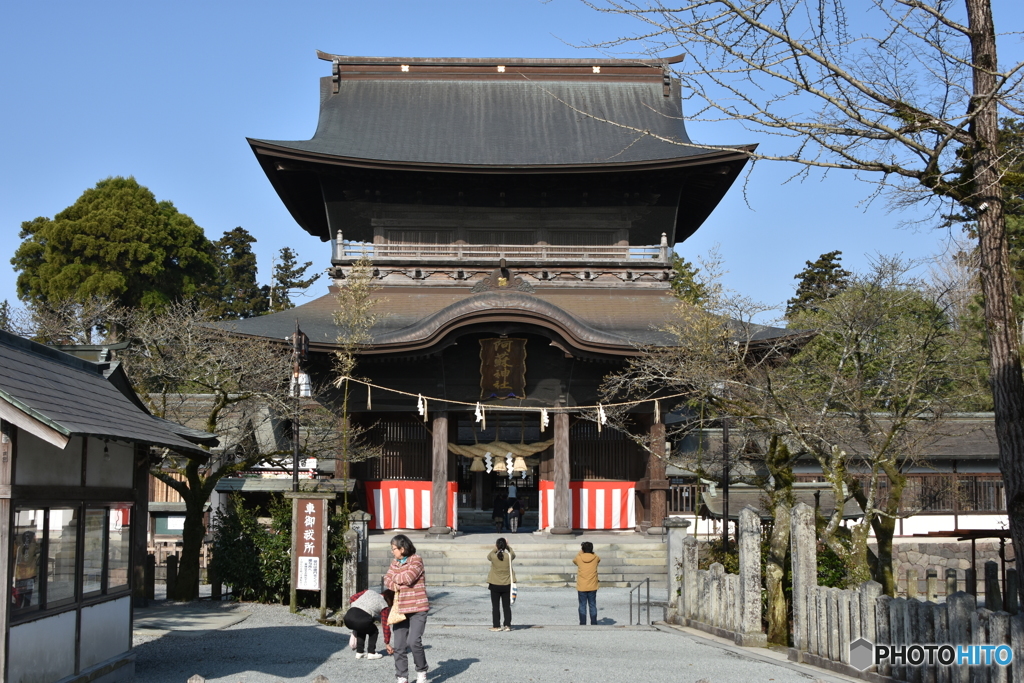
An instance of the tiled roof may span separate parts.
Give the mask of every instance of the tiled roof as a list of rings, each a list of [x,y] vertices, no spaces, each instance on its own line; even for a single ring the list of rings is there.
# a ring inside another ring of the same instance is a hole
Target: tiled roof
[[[373,353],[385,352],[391,347],[414,345],[427,340],[446,324],[462,316],[485,314],[489,316],[532,316],[539,320],[552,320],[576,336],[581,345],[603,347],[612,352],[632,352],[636,344],[667,345],[672,343],[672,337],[660,329],[671,319],[677,301],[668,290],[587,287],[575,289],[537,287],[535,295],[516,292],[472,294],[468,288],[442,287],[389,287],[377,291],[381,301],[373,311],[381,318],[373,330]],[[222,324],[242,334],[281,339],[291,338],[296,319],[313,346],[333,346],[339,333],[332,317],[337,305],[333,295],[328,294],[304,305],[283,312]],[[794,331],[765,326],[751,333],[754,340],[791,335]]]
[[[170,429],[168,423],[141,410],[104,376],[101,366],[46,346],[0,331],[0,400],[5,400],[18,409],[66,436],[83,435],[122,440],[169,448],[177,451],[203,453],[201,449]]]

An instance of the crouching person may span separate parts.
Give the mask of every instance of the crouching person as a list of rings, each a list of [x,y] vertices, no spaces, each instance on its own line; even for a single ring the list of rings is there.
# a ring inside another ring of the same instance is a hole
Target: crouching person
[[[380,593],[371,590],[365,590],[353,595],[350,599],[351,604],[344,618],[344,623],[353,633],[356,639],[356,659],[379,659],[384,656],[376,651],[378,630],[374,622],[379,619],[383,627],[385,646],[391,643],[391,631],[387,621],[390,608],[393,602],[394,592],[388,589]]]

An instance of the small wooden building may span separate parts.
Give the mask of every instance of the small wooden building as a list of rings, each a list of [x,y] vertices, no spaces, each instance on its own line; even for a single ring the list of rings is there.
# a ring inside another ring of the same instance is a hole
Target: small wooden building
[[[675,309],[670,284],[672,248],[695,232],[718,204],[747,161],[743,150],[694,144],[685,131],[680,85],[665,62],[622,60],[367,58],[319,53],[333,69],[320,83],[320,116],[316,134],[308,141],[249,140],[258,161],[300,227],[330,245],[330,276],[341,285],[360,256],[371,259],[380,301],[370,347],[362,354],[358,373],[380,389],[351,385],[349,408],[383,448],[383,456],[351,467],[360,494],[377,527],[448,531],[467,509],[485,511],[513,485],[539,517],[539,526],[561,534],[576,528],[659,530],[665,512],[664,427],[650,403],[633,409],[632,429],[650,434],[653,457],[622,434],[579,418],[579,408],[597,404],[601,379],[637,353],[637,345],[671,343],[660,330]],[[329,377],[338,329],[333,322],[334,296],[328,295],[295,309],[234,323],[239,333],[279,339],[290,336],[297,320],[311,342],[310,373]],[[493,445],[492,466],[484,468],[468,447]],[[519,463],[501,443],[541,449]],[[540,409],[550,409],[550,425],[542,425]]]
[[[91,362],[0,331],[0,585],[6,585],[6,597],[0,604],[5,636],[0,645],[0,670],[8,683],[50,683],[134,681],[134,666],[131,650],[133,588],[141,587],[141,569],[145,554],[145,520],[151,446],[199,456],[204,452],[183,435],[191,431],[150,415],[129,387],[122,370],[116,364]]]

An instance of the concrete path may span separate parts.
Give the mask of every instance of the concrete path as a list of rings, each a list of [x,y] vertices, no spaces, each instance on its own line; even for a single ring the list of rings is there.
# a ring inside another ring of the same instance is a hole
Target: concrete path
[[[207,635],[211,631],[220,630],[236,624],[248,618],[249,613],[245,611],[225,608],[218,610],[202,603],[190,604],[163,603],[156,603],[145,609],[135,609],[134,614],[134,637],[139,638],[159,637],[166,635],[189,637],[198,637]]]
[[[432,609],[424,639],[431,681],[521,683],[533,681],[548,683],[621,683],[625,681],[671,680],[680,683],[694,683],[847,681],[851,679],[786,661],[783,655],[765,650],[747,650],[729,643],[665,625],[629,625],[629,589],[605,588],[598,591],[599,626],[578,626],[576,592],[571,589],[524,589],[513,609],[513,632],[490,633],[490,601],[486,589],[457,587],[431,590]],[[195,673],[218,683],[275,683],[282,680],[308,683],[320,673],[332,682],[393,683],[394,665],[390,657],[374,661],[356,660],[347,646],[348,630],[320,625],[313,620],[314,613],[293,615],[283,606],[205,602],[196,605],[157,607],[161,625],[171,630],[164,636],[136,633],[137,679],[149,683],[184,683]],[[172,612],[181,612],[181,625],[203,633],[197,638],[175,637]],[[226,625],[229,617],[243,619]]]

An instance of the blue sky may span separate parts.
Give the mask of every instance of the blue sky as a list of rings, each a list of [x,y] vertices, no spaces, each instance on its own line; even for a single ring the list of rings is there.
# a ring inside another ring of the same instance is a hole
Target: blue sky
[[[288,140],[312,137],[318,114],[318,79],[330,73],[330,64],[316,59],[315,50],[351,55],[461,57],[587,57],[599,54],[571,46],[626,34],[637,28],[627,20],[598,14],[576,0],[501,0],[368,3],[364,1],[234,2],[61,1],[5,3],[0,11],[0,92],[4,93],[0,119],[0,298],[15,302],[15,273],[9,264],[21,222],[39,216],[52,217],[105,176],[130,175],[198,222],[212,240],[239,224],[256,236],[261,281],[268,282],[272,258],[282,246],[291,246],[318,271],[329,266],[329,247],[299,229],[281,204],[246,143],[246,137]],[[863,268],[872,254],[880,252],[921,259],[943,250],[946,232],[897,227],[914,214],[887,212],[883,201],[862,205],[872,188],[843,172],[786,183],[794,168],[778,163],[761,163],[745,185],[737,183],[705,225],[678,250],[690,260],[717,244],[725,261],[727,286],[764,302],[782,302],[793,294],[795,273],[821,253],[840,249],[847,268]],[[691,138],[711,145],[766,141],[732,124],[702,124],[689,126]],[[1024,2],[995,0],[998,27],[1024,27]],[[1004,59],[1022,51],[1020,37],[1009,37],[999,45]],[[320,280],[310,294],[324,294],[327,282]]]

